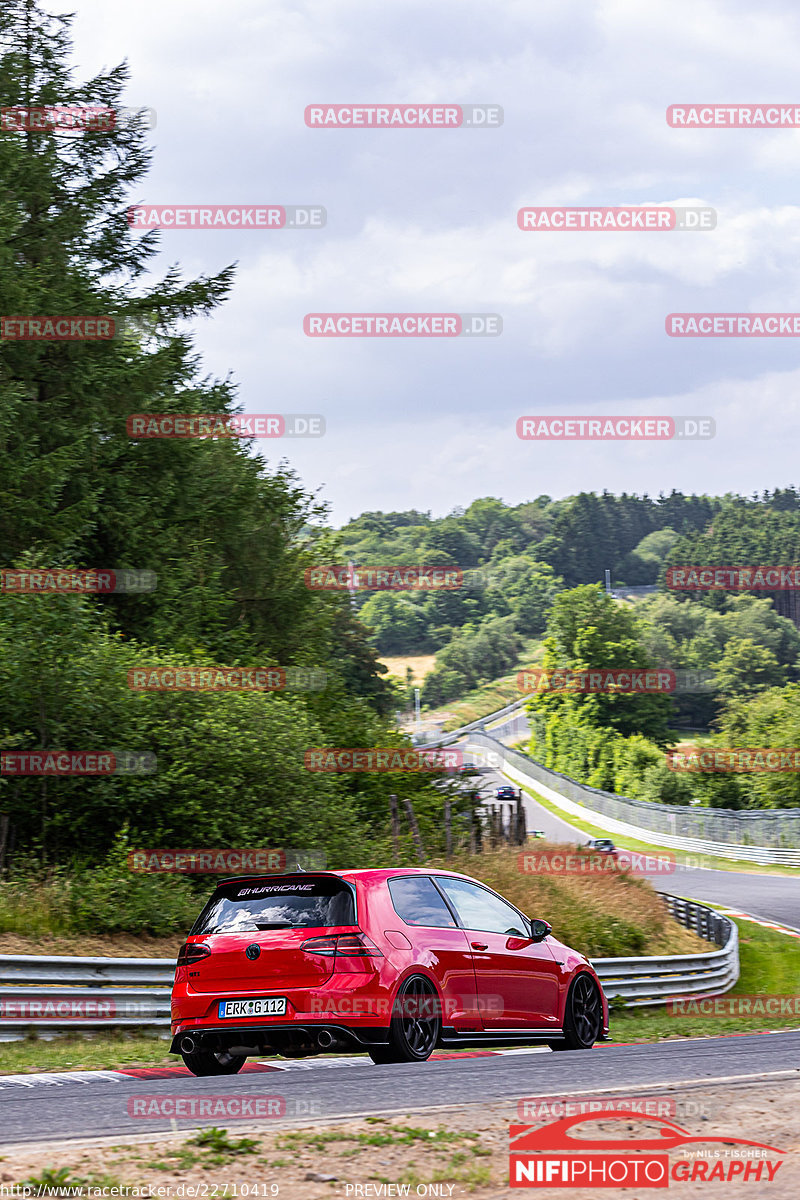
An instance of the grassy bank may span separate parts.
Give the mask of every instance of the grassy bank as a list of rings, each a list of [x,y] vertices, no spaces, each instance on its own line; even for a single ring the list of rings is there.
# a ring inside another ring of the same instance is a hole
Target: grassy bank
[[[539,662],[543,653],[543,646],[539,640],[532,640],[525,648],[524,654],[519,659],[512,672],[487,683],[469,693],[460,699],[449,702],[446,707],[447,718],[443,727],[445,731],[453,730],[480,718],[521,699],[517,680],[519,671],[528,669]],[[436,717],[436,711],[426,712],[426,715]]]
[[[625,874],[595,875],[546,875],[526,873],[521,867],[524,855],[522,850],[505,848],[484,852],[481,856],[458,855],[448,860],[438,860],[436,865],[468,874],[480,879],[506,897],[527,915],[548,920],[553,926],[555,936],[589,957],[608,957],[702,952],[708,946],[694,934],[670,918],[662,902],[649,882]],[[535,841],[524,853],[574,852],[574,846]]]
[[[0,883],[0,953],[134,957],[173,957],[201,907],[212,881],[202,879],[200,890],[184,879],[166,876],[144,876],[99,869],[93,873],[63,874],[31,880]],[[696,952],[702,948],[695,936],[670,919],[649,883],[623,875],[575,877],[530,875],[521,870],[521,850],[507,847],[478,855],[460,854],[449,860],[435,860],[435,864],[480,878],[528,914],[549,919],[557,936],[587,955],[599,957],[644,954]],[[574,849],[537,842],[534,850]]]

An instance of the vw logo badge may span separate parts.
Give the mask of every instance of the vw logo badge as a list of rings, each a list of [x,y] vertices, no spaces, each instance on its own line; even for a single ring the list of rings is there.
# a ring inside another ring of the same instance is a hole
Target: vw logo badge
[[[246,957],[251,960],[255,960],[259,958],[261,951],[259,944],[250,944],[245,951]]]

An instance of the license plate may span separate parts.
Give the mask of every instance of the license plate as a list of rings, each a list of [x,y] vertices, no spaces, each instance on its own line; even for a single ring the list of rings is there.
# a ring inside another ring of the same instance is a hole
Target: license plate
[[[265,1016],[286,1015],[286,997],[267,998],[246,1000],[224,1000],[219,1002],[218,1015],[219,1019],[230,1018],[245,1018]]]

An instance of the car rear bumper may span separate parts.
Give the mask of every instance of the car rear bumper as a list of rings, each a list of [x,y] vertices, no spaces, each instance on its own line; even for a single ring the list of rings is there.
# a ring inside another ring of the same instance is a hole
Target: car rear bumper
[[[372,1045],[385,1045],[388,1041],[388,1028],[366,1026],[357,1028],[337,1023],[292,1021],[265,1024],[257,1022],[232,1028],[228,1026],[187,1024],[178,1026],[171,1043],[170,1052],[176,1054],[196,1050],[212,1052],[225,1051],[252,1055],[277,1051],[289,1056],[316,1053],[332,1053],[350,1050],[362,1050]],[[193,1042],[190,1049],[185,1042],[188,1037]]]

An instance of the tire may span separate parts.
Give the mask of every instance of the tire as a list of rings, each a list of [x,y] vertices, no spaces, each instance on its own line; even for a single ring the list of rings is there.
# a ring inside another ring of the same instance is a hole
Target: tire
[[[202,1077],[209,1076],[234,1075],[240,1071],[246,1060],[246,1056],[233,1055],[225,1051],[215,1052],[201,1051],[197,1050],[189,1054],[181,1052],[181,1056],[188,1069],[196,1076]]]
[[[577,976],[570,988],[566,1001],[564,1023],[564,1039],[549,1043],[551,1049],[555,1051],[591,1049],[602,1033],[602,1004],[598,987],[592,977],[585,973]]]
[[[438,994],[433,984],[425,976],[412,976],[403,983],[398,994],[389,1030],[389,1044],[369,1047],[368,1052],[374,1063],[379,1064],[406,1062],[422,1062],[428,1059],[438,1043],[441,1031],[440,1004]]]

